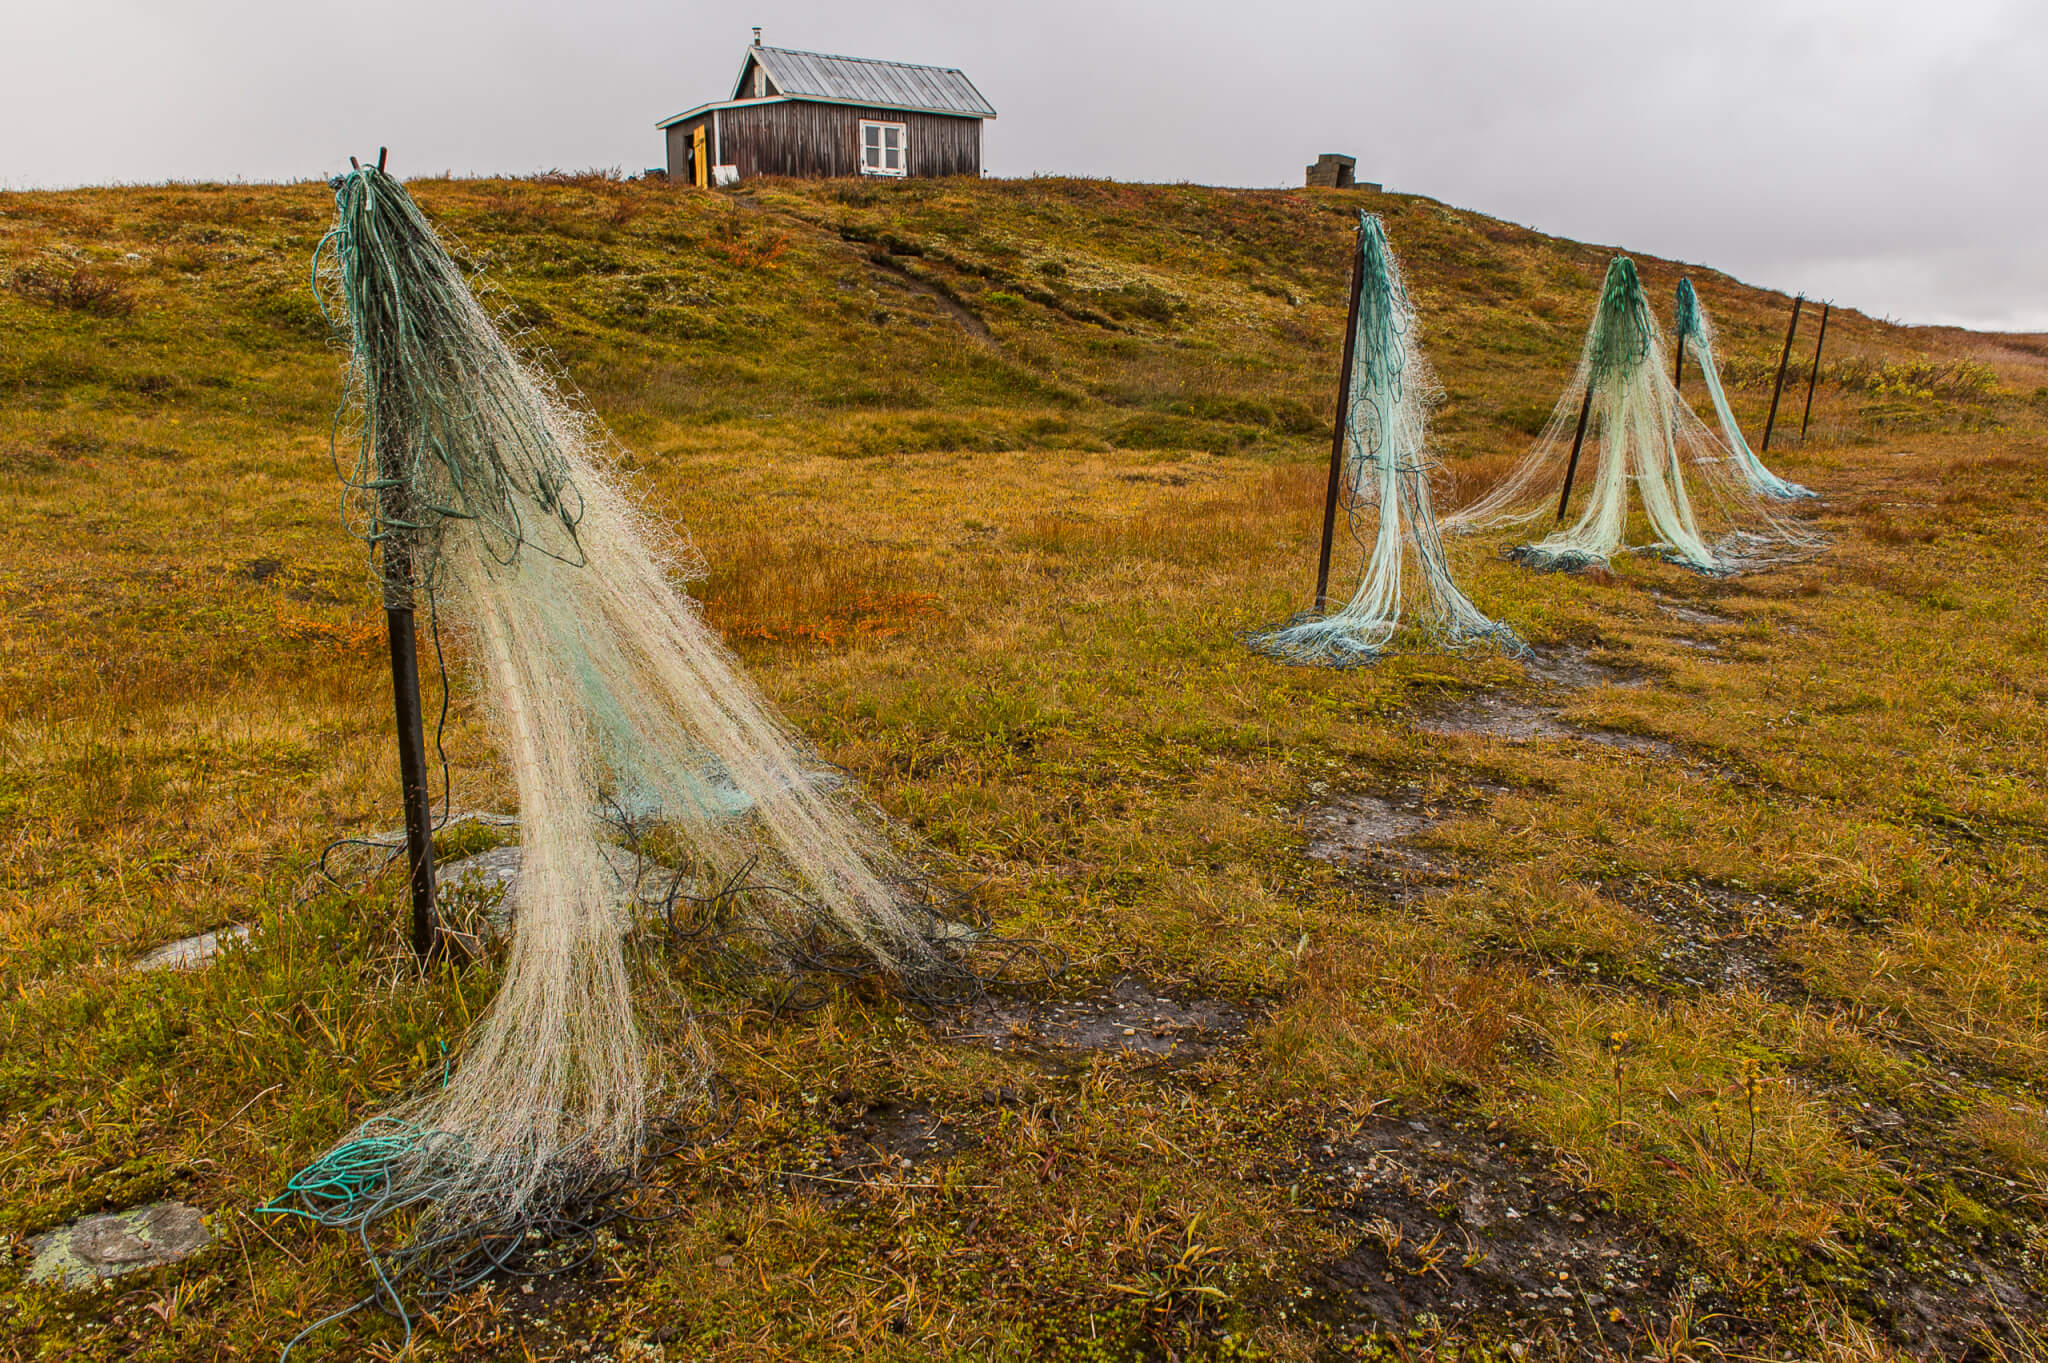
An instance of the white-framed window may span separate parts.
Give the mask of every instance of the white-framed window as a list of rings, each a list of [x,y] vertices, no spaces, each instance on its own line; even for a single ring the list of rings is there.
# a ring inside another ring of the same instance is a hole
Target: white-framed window
[[[899,123],[864,121],[860,122],[860,172],[865,175],[905,176],[907,164],[907,146],[906,125]]]

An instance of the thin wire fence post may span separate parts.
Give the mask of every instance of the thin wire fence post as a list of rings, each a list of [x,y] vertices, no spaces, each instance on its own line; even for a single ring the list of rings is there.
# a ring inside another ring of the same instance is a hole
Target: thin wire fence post
[[[1780,398],[1803,301],[1803,295],[1796,296],[1775,382],[1773,396],[1759,453],[1768,452]]]
[[[1824,302],[1822,315],[1809,380],[1809,387],[1801,427],[1800,439],[1802,446],[1806,440],[1825,340],[1832,303]]]

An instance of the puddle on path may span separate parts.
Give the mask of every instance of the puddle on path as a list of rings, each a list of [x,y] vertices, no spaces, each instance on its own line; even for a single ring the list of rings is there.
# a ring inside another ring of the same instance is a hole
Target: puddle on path
[[[1251,1012],[1246,1006],[1220,999],[1177,998],[1139,978],[1127,976],[1073,998],[1040,1000],[991,997],[969,1008],[958,1022],[943,1029],[948,1039],[987,1046],[998,1051],[1022,1050],[1043,1053],[1113,1052],[1186,1062],[1203,1059],[1243,1035]]]
[[[1439,736],[1481,736],[1513,741],[1577,740],[1628,751],[1667,757],[1681,756],[1675,746],[1661,740],[1613,731],[1577,729],[1559,720],[1553,711],[1534,703],[1497,692],[1478,693],[1421,718],[1416,724],[1421,731]]]
[[[154,949],[135,960],[131,968],[137,971],[151,971],[167,969],[182,970],[198,968],[208,964],[224,947],[249,940],[253,929],[253,924],[241,923],[178,940]]]
[[[157,1203],[131,1210],[86,1217],[31,1240],[34,1261],[28,1276],[30,1282],[53,1282],[73,1289],[135,1271],[177,1262],[203,1249],[212,1237],[199,1208],[175,1201]]]
[[[1641,1228],[1600,1209],[1598,1199],[1513,1156],[1495,1132],[1442,1119],[1419,1120],[1374,1117],[1356,1130],[1306,1151],[1306,1171],[1324,1203],[1360,1236],[1348,1252],[1309,1273],[1310,1311],[1337,1334],[1358,1339],[1433,1325],[1495,1326],[1510,1338],[1554,1337],[1599,1351],[1622,1345],[1665,1312],[1673,1288],[1672,1268],[1659,1243]]]

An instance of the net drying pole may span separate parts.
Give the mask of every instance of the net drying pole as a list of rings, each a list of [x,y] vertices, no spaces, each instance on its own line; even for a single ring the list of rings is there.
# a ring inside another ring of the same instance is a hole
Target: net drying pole
[[[1594,384],[1589,381],[1578,420],[1573,447],[1566,471],[1557,512],[1557,520],[1561,524],[1564,520],[1589,421],[1590,411],[1594,393]]]
[[[414,589],[413,534],[396,528],[383,539],[381,547],[387,629],[392,667],[395,721],[407,839],[411,911],[410,942],[417,956],[423,961],[440,954],[445,945],[436,905],[431,813],[426,770],[423,714],[419,684]],[[381,421],[375,425],[384,519],[395,528],[415,524],[408,498],[405,452],[398,429]],[[383,171],[389,148],[379,147],[377,170]],[[372,413],[383,407],[378,394],[370,394]]]
[[[1773,396],[1759,453],[1768,452],[1780,398],[1803,301],[1803,295],[1798,295],[1795,299],[1787,334],[1777,372]]]
[[[1680,330],[1676,339],[1676,353],[1673,382],[1674,389],[1681,388],[1686,339],[1684,332]]]
[[[1809,379],[1809,388],[1803,413],[1800,441],[1804,444],[1810,419],[1827,327],[1832,304],[1824,301],[1822,317]]]
[[[1359,243],[1352,252],[1352,268],[1340,384],[1337,398],[1315,602],[1317,611],[1327,611],[1327,592],[1337,506],[1341,482],[1345,440],[1349,421],[1350,396],[1355,358],[1357,327],[1364,273],[1363,246],[1363,224]]]

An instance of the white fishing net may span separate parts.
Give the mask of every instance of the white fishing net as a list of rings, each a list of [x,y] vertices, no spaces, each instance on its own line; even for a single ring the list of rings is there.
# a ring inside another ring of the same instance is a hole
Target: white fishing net
[[[1303,613],[1281,626],[1246,636],[1252,649],[1287,662],[1340,667],[1368,664],[1385,654],[1402,626],[1404,561],[1412,548],[1423,587],[1417,622],[1424,637],[1449,648],[1490,641],[1517,653],[1526,647],[1510,628],[1482,614],[1455,584],[1438,526],[1430,482],[1436,463],[1428,449],[1427,412],[1440,391],[1420,346],[1419,320],[1379,217],[1360,213],[1358,272],[1359,303],[1350,344],[1353,364],[1345,405],[1340,500],[1364,563],[1359,584],[1350,600],[1334,614]]]
[[[1698,299],[1690,279],[1681,279],[1677,289],[1674,316],[1677,352],[1674,368],[1674,384],[1679,384],[1685,358],[1695,360],[1709,393],[1724,440],[1751,489],[1759,495],[1781,501],[1790,501],[1816,498],[1816,493],[1771,471],[1750,447],[1731,408],[1718,371],[1715,328]]]
[[[1538,569],[1567,570],[1605,564],[1622,552],[1652,553],[1707,574],[1727,574],[1812,554],[1825,542],[1822,536],[1755,491],[1737,456],[1681,401],[1666,371],[1662,338],[1631,260],[1614,258],[1575,375],[1528,454],[1493,491],[1444,520],[1445,529],[1468,533],[1528,524],[1549,517],[1560,527],[1541,540],[1512,549],[1509,556]],[[1576,499],[1577,518],[1566,523]]]
[[[698,563],[686,543],[626,492],[605,437],[508,346],[425,219],[397,182],[368,167],[336,182],[340,219],[327,244],[347,311],[363,437],[350,501],[394,592],[427,591],[474,669],[474,693],[510,766],[519,797],[520,885],[499,992],[456,1052],[446,1080],[366,1123],[299,1176],[272,1209],[355,1230],[370,1253],[379,1286],[369,1299],[403,1314],[402,1300],[459,1290],[552,1238],[589,1230],[596,1206],[638,1167],[650,1131],[704,1094],[711,1059],[668,972],[675,941],[751,950],[770,967],[877,970],[913,993],[973,980],[953,948],[969,935],[943,919],[894,830],[776,716],[680,587]],[[620,886],[607,847],[624,830],[661,853],[642,885]]]

